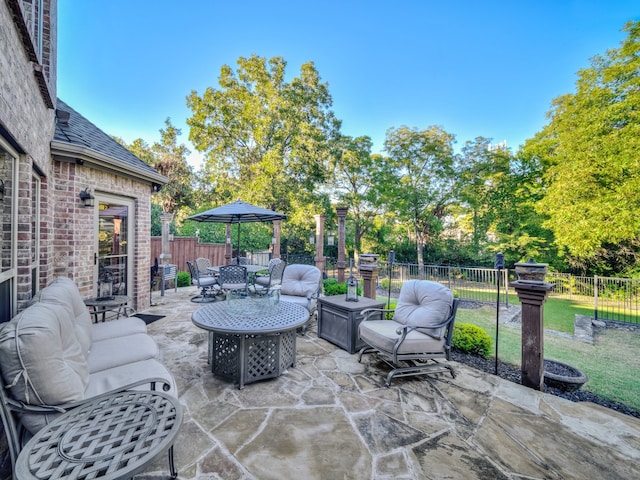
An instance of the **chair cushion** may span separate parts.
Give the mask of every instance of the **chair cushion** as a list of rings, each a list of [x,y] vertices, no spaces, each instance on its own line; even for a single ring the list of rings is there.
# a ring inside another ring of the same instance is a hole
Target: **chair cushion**
[[[92,338],[92,322],[90,313],[82,298],[78,289],[74,281],[66,277],[57,277],[51,284],[36,294],[34,298],[34,302],[39,302],[66,305],[72,310],[75,321],[75,326],[76,336],[81,345],[83,353],[87,357],[91,346]]]
[[[293,295],[282,295],[281,293],[280,297],[280,301],[284,301],[294,303],[303,306],[306,310],[311,310],[311,306],[309,301],[306,297]]]
[[[379,350],[390,353],[393,352],[394,346],[401,336],[396,332],[402,325],[392,320],[373,320],[361,322],[359,326],[359,334],[361,339],[369,345]],[[444,351],[445,339],[438,340],[414,330],[409,332],[398,351],[399,354],[425,353],[440,353]]]
[[[315,266],[299,264],[293,264],[286,267],[283,274],[281,290],[281,295],[290,295],[308,297],[319,292],[320,284],[322,277],[322,272]]]
[[[117,388],[121,388],[129,384],[151,378],[161,378],[167,380],[171,387],[168,393],[178,398],[178,392],[174,377],[166,367],[159,361],[155,359],[149,359],[108,369],[93,373],[89,375],[89,384],[85,392],[87,398],[101,394]],[[149,387],[142,386],[138,388],[149,390]]]
[[[97,341],[93,343],[88,360],[89,373],[93,373],[115,367],[144,360],[155,358],[159,356],[159,349],[155,341],[149,335],[143,333],[139,333],[131,335]]]
[[[146,323],[141,319],[137,317],[126,317],[98,323],[92,325],[92,337],[94,342],[96,342],[112,338],[122,337],[139,333],[147,333],[147,328]]]
[[[397,304],[395,310],[393,320],[404,325],[427,327],[444,322],[449,317],[453,303],[453,294],[450,289],[436,282],[421,280],[412,280],[404,283],[401,289]],[[431,332],[437,336],[441,336],[444,329],[438,329]]]
[[[71,311],[63,305],[40,303],[31,306],[0,327],[0,362],[5,383],[9,385],[15,384],[10,390],[11,396],[17,400],[34,405],[55,405],[80,400],[88,383],[88,365],[75,334]]]

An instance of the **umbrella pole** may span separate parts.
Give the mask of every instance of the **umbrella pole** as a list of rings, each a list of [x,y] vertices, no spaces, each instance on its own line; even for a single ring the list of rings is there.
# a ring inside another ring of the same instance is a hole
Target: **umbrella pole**
[[[236,258],[238,258],[237,262],[239,265],[240,249],[240,227],[241,223],[239,221],[238,224],[238,234],[237,251]]]

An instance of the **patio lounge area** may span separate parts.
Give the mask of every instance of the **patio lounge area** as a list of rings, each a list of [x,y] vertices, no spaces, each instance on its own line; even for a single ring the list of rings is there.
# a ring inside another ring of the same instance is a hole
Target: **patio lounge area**
[[[593,404],[576,403],[529,389],[454,362],[458,375],[454,380],[448,375],[394,379],[390,389],[383,386],[387,368],[370,355],[359,365],[357,357],[316,336],[314,324],[305,336],[297,336],[297,365],[278,378],[253,383],[240,390],[231,383],[213,376],[207,362],[207,333],[191,323],[191,313],[200,306],[189,299],[197,294],[196,287],[186,287],[154,299],[155,306],[143,313],[166,316],[147,327],[161,348],[164,362],[175,377],[186,417],[175,445],[175,457],[180,479],[440,479],[444,478],[467,479],[583,479],[590,478],[625,479],[640,478],[640,420]],[[167,478],[167,463],[164,456],[138,478]]]

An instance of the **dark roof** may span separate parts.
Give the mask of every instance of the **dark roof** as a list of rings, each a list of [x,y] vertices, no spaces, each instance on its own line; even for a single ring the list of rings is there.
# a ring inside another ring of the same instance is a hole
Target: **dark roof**
[[[70,151],[75,152],[79,149],[91,158],[93,152],[97,153],[104,163],[105,156],[116,168],[121,169],[129,167],[139,175],[144,175],[148,172],[150,180],[159,181],[165,184],[167,179],[161,175],[153,168],[140,159],[60,99],[57,99],[55,130],[53,140],[71,145]]]

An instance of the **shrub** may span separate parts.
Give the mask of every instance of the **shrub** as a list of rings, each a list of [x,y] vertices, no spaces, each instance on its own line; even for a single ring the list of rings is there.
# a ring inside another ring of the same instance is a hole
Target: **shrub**
[[[388,278],[384,278],[380,280],[380,287],[384,289],[384,290],[388,290],[390,281]]]
[[[452,346],[457,349],[465,352],[479,355],[485,358],[487,358],[492,350],[492,339],[485,330],[478,326],[467,323],[454,324],[454,329],[452,339]]]
[[[183,287],[191,285],[191,277],[189,273],[185,271],[182,271],[177,273],[177,287]]]
[[[347,290],[346,282],[338,283],[337,279],[333,278],[328,278],[323,280],[323,292],[325,296],[333,296],[337,295],[346,294]],[[361,296],[362,292],[360,285],[358,285],[358,295]]]

